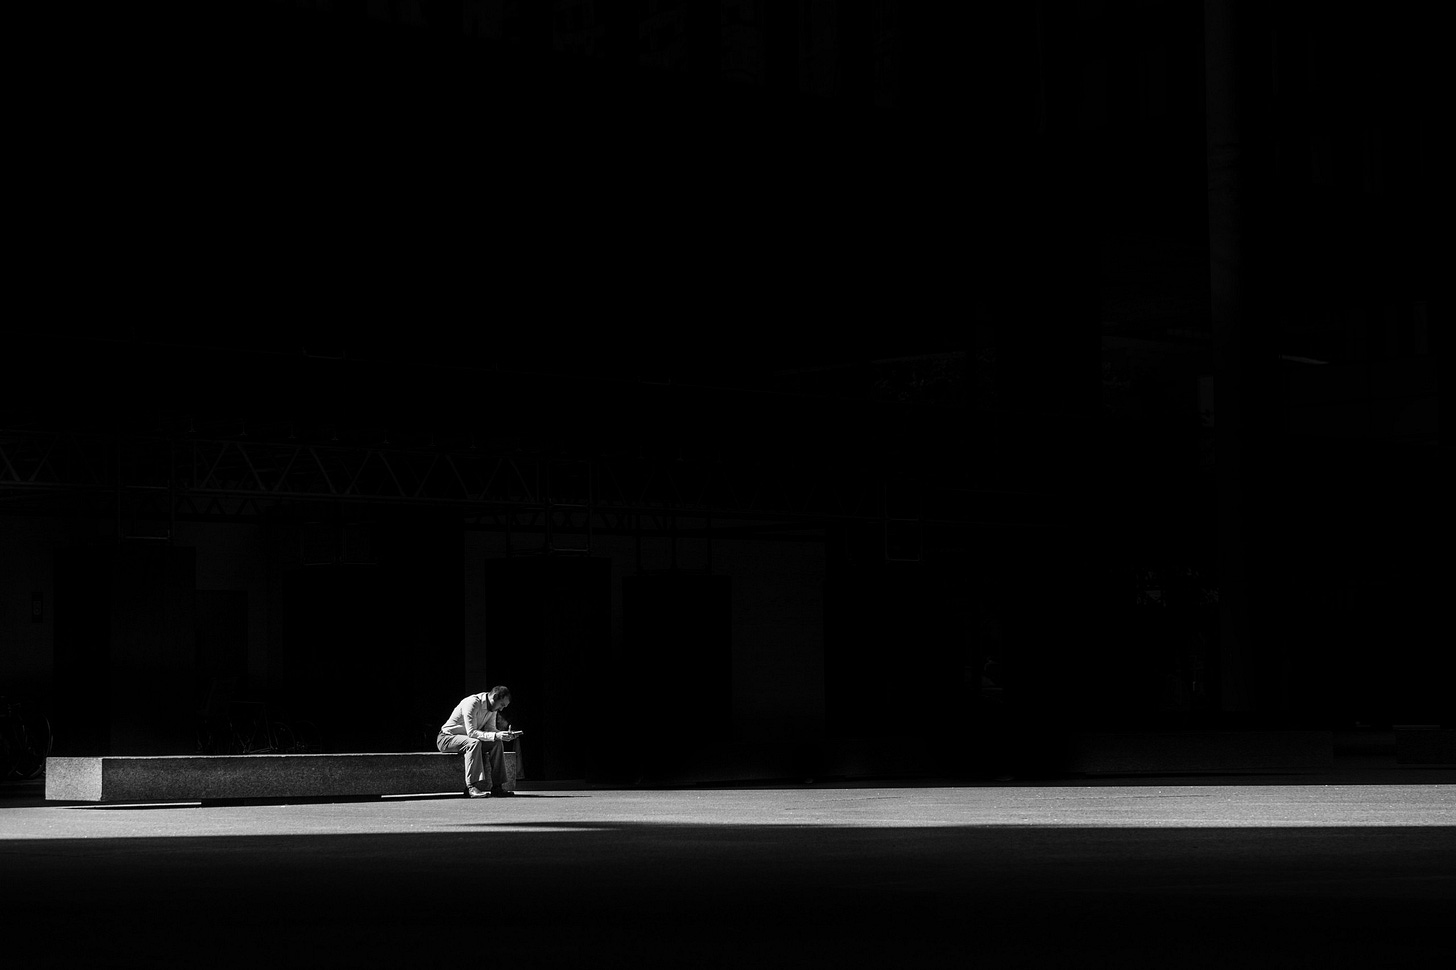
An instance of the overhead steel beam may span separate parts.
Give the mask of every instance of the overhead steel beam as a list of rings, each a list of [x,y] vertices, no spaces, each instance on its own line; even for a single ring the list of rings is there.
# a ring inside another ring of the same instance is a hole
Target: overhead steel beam
[[[613,515],[707,516],[717,520],[856,521],[967,524],[994,522],[1048,523],[1058,521],[1056,495],[1044,492],[978,489],[945,485],[928,475],[862,460],[835,465],[769,457],[747,462],[603,456],[560,458],[252,440],[0,432],[0,501],[17,507],[49,495],[103,494],[132,508],[166,506],[176,516],[227,516],[309,502],[417,506],[459,510],[463,516],[524,516],[540,511],[542,526],[568,533],[617,528]]]

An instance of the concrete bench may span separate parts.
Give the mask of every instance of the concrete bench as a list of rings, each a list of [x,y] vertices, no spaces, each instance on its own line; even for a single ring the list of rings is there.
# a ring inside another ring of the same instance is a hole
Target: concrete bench
[[[49,757],[46,768],[45,796],[48,801],[101,802],[169,802],[357,798],[464,791],[464,761],[460,754],[420,753],[304,754],[265,755],[104,757]],[[506,752],[506,779],[503,787],[514,791],[518,769],[517,752]]]

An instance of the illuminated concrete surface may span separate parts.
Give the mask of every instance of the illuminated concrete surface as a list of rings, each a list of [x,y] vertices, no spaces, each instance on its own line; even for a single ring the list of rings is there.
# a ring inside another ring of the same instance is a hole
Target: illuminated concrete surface
[[[448,959],[507,966],[854,966],[891,961],[933,966],[1127,966],[1150,967],[1428,966],[1455,946],[1449,924],[1456,898],[1456,790],[1448,772],[1406,774],[1400,784],[1337,784],[1297,779],[1142,779],[1132,783],[893,787],[864,785],[664,791],[540,790],[505,800],[443,798],[202,808],[195,805],[55,806],[23,793],[0,802],[0,897],[8,922],[43,944],[26,966],[414,966]]]

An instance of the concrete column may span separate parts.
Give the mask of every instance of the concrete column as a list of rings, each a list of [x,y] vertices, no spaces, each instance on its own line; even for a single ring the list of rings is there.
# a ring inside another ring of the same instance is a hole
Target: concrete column
[[[1221,606],[1218,692],[1224,713],[1254,712],[1261,706],[1249,677],[1253,662],[1267,664],[1271,659],[1272,606],[1263,569],[1270,522],[1268,487],[1272,439],[1277,421],[1270,278],[1266,246],[1271,234],[1267,219],[1266,122],[1269,77],[1266,15],[1261,4],[1236,0],[1206,0],[1205,11],[1206,120],[1211,311],[1216,347],[1215,397],[1217,412],[1215,443]]]

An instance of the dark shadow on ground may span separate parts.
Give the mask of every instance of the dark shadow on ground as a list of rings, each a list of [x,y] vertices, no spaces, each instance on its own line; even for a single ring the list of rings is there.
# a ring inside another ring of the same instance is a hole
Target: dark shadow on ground
[[[202,808],[204,804],[197,802],[143,803],[137,804],[103,804],[89,803],[47,802],[47,807],[55,807],[66,810],[107,811],[153,811]]]
[[[514,798],[537,799],[576,798],[591,797],[585,794],[573,794],[558,792],[529,792],[517,791],[510,797]],[[386,802],[432,800],[458,798],[463,798],[463,795],[446,794],[447,795],[413,795],[385,796],[382,800]]]
[[[124,966],[426,966],[465,961],[504,966],[680,967],[951,966],[1079,966],[1150,967],[1433,966],[1453,947],[1448,921],[1456,900],[1456,827],[1310,828],[862,827],[804,825],[601,823],[585,819],[562,825],[467,823],[448,833],[0,840],[0,912],[32,942],[25,967]]]
[[[43,801],[38,804],[68,810],[103,811],[132,811],[238,807],[249,806],[320,805],[464,800],[464,794],[437,794],[341,797],[270,798],[228,799],[150,803],[99,804],[93,802]],[[518,793],[513,798],[534,799],[582,798],[590,796],[555,793]],[[33,801],[29,807],[38,807]]]

